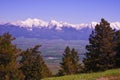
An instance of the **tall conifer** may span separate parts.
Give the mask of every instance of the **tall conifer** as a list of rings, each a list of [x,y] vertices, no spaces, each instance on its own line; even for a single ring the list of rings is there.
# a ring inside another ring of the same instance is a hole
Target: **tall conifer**
[[[115,58],[114,46],[115,48],[114,39],[114,35],[115,31],[111,28],[109,23],[106,20],[102,19],[101,20],[100,24],[98,24],[95,26],[95,30],[92,31],[92,33],[89,38],[89,45],[86,46],[87,52],[85,55],[86,57],[83,61],[85,66],[85,70],[88,72],[105,70],[110,69],[114,67],[115,63],[114,56]]]
[[[27,49],[26,52],[25,50],[21,56],[22,58],[20,62],[22,64],[21,69],[23,73],[25,76],[25,80],[40,80],[41,78],[50,77],[51,75],[51,73],[49,69],[43,60],[40,54],[41,52],[39,50],[40,45],[38,45],[33,48]]]
[[[80,66],[79,57],[77,51],[76,53],[75,49],[72,49],[72,52],[68,46],[67,46],[65,50],[63,56],[61,64],[60,62],[61,68],[58,73],[58,75],[67,75],[74,74],[78,73],[80,69],[79,70]]]
[[[115,62],[116,65],[115,66],[116,68],[120,68],[120,30],[118,31],[116,31],[115,40],[116,45],[115,50],[116,51]]]
[[[19,71],[20,66],[17,60],[18,56],[20,52],[20,50],[16,48],[16,46],[12,44],[12,41],[16,38],[13,38],[9,33],[5,33],[1,36],[0,37],[0,80],[23,80],[24,78],[24,76],[20,70]]]

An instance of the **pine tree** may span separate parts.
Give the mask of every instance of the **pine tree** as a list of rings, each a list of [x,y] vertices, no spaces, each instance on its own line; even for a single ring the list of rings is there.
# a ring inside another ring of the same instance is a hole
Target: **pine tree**
[[[120,68],[120,30],[118,31],[116,31],[115,40],[116,45],[115,49],[116,53],[115,59],[116,61],[115,62],[116,66],[114,67],[119,68]]]
[[[0,37],[0,80],[23,80],[24,79],[24,75],[22,73],[19,69],[20,66],[17,60],[18,56],[20,52],[20,50],[16,48],[16,46],[12,44],[12,41],[16,38],[13,38],[9,33],[5,33],[1,36]]]
[[[74,47],[71,52],[72,57],[72,61],[74,68],[74,72],[72,73],[76,74],[81,72],[82,70],[82,64],[81,66],[79,56],[77,51],[75,51]]]
[[[22,58],[20,62],[22,64],[21,69],[23,73],[25,76],[25,80],[40,80],[42,78],[51,76],[51,73],[49,69],[45,63],[44,62],[40,54],[42,53],[39,51],[39,49],[40,45],[38,45],[33,48],[28,49],[22,53],[24,54],[20,55],[22,56]]]
[[[58,73],[60,74],[58,75],[66,75],[71,74],[72,61],[71,57],[70,53],[71,54],[70,48],[68,47],[66,47],[65,52],[64,50],[65,54],[63,54],[62,63],[60,63],[61,67],[61,68]]]
[[[84,61],[85,71],[90,72],[94,72],[98,71],[105,70],[113,68],[115,64],[114,65],[115,61],[114,58],[115,54],[114,49],[115,46],[114,41],[114,33],[115,31],[111,28],[109,23],[103,19],[102,18],[100,24],[98,24],[95,26],[95,30],[93,30],[91,35],[90,36],[89,41],[89,45],[86,46],[87,51],[86,55],[85,53],[86,58],[84,58],[83,63]]]
[[[79,72],[79,67],[80,69],[79,65],[80,66],[78,53],[74,50],[76,49],[73,49],[72,52],[68,46],[67,46],[64,52],[65,52],[63,55],[62,61],[61,64],[60,62],[61,68],[58,73],[58,75],[63,76],[61,75],[66,75],[75,74]]]

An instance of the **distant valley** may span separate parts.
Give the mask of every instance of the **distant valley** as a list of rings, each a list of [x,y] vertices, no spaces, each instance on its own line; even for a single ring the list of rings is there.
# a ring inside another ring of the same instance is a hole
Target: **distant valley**
[[[40,49],[41,53],[43,57],[47,63],[59,63],[62,57],[62,53],[63,54],[66,47],[66,46],[70,46],[70,48],[75,48],[78,52],[81,57],[85,56],[83,55],[86,51],[85,49],[85,45],[89,44],[88,43],[88,41],[84,40],[41,40],[37,38],[26,38],[20,37],[22,38],[18,38],[14,41],[12,42],[17,45],[17,47],[24,50],[31,47],[35,47],[33,46],[40,44],[38,45],[42,45]]]

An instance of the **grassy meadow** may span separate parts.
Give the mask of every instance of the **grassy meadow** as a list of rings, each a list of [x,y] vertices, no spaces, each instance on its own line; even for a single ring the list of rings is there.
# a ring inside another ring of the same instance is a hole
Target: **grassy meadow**
[[[120,69],[111,69],[113,70],[108,70],[103,72],[91,73],[86,73],[88,74],[82,73],[84,74],[71,75],[58,77],[46,78],[41,80],[120,80]]]

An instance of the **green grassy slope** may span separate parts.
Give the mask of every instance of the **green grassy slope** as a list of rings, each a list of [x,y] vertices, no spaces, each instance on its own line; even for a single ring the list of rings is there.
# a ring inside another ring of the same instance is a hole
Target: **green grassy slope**
[[[59,77],[46,78],[42,80],[120,80],[120,69],[114,69],[112,70],[108,70],[103,72],[93,73],[82,74],[72,75],[65,76]]]

